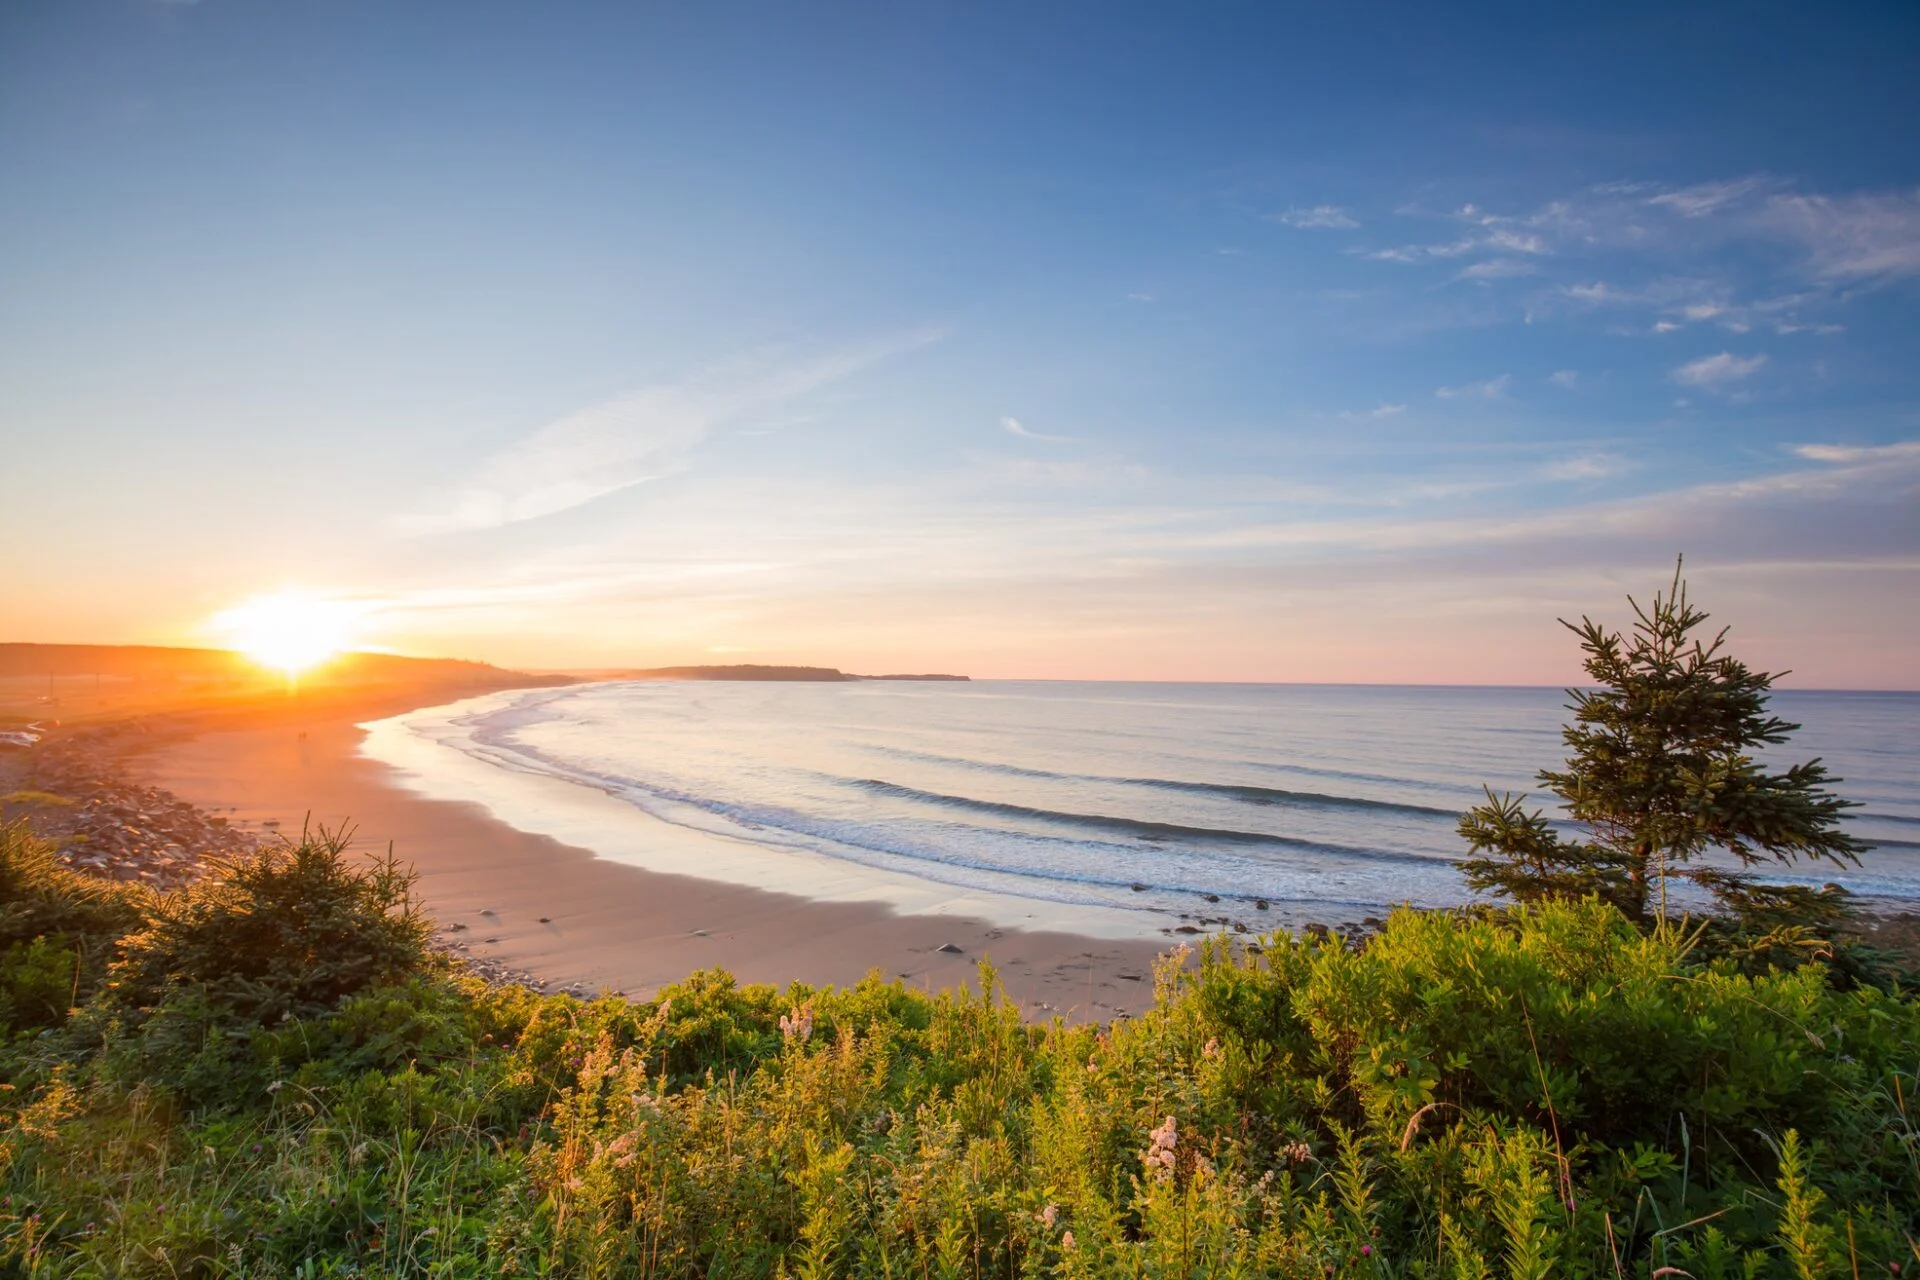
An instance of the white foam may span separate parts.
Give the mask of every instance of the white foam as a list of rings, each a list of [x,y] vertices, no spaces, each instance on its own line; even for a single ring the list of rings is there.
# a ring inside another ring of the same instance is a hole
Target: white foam
[[[474,719],[506,709],[531,696],[525,690],[490,694],[365,724],[361,753],[393,770],[400,786],[431,799],[477,803],[496,819],[519,831],[546,836],[612,861],[648,870],[791,894],[817,901],[877,903],[904,914],[976,918],[1000,927],[1058,931],[1105,939],[1160,938],[1168,920],[1162,913],[1060,903],[967,889],[868,867],[799,848],[777,847],[664,821],[603,789],[529,769],[475,739]]]

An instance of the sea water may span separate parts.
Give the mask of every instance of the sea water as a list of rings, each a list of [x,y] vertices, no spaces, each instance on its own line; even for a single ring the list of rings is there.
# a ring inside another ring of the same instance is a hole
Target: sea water
[[[505,822],[639,865],[825,898],[880,900],[906,911],[948,911],[1115,936],[1164,932],[1182,920],[1351,921],[1401,902],[1437,907],[1470,899],[1455,863],[1467,850],[1456,829],[1460,813],[1492,791],[1522,793],[1557,815],[1534,775],[1563,761],[1567,696],[1561,689],[978,681],[821,683],[645,681],[506,691],[372,725],[365,749],[427,795],[480,802]],[[1822,756],[1853,809],[1846,828],[1877,846],[1857,867],[1767,865],[1768,878],[1797,883],[1838,882],[1864,897],[1920,899],[1920,694],[1779,691],[1771,709],[1804,727],[1770,757],[1776,766]]]

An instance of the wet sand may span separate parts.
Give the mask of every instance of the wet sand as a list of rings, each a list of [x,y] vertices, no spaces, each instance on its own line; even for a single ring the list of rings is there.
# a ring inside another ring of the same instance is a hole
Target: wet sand
[[[447,937],[486,962],[528,974],[548,989],[616,990],[640,998],[701,968],[724,967],[745,983],[846,985],[873,973],[933,991],[978,982],[977,963],[991,959],[1008,993],[1029,1017],[1103,1021],[1151,1004],[1153,963],[1164,944],[995,927],[986,921],[943,915],[903,915],[879,904],[826,902],[633,867],[500,823],[478,804],[429,799],[402,788],[390,768],[358,754],[363,721],[405,709],[397,706],[270,716],[233,727],[210,726],[190,735],[165,735],[128,761],[134,773],[240,825],[297,835],[303,822],[354,829],[356,848],[393,852],[419,872],[418,894]]]

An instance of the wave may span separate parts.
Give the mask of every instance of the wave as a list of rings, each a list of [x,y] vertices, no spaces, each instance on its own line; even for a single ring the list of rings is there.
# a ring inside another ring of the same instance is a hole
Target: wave
[[[1098,780],[1119,782],[1153,788],[1219,796],[1259,805],[1287,805],[1342,808],[1458,818],[1458,810],[1360,797],[1234,784],[1203,783],[1153,778],[1114,778]]]
[[[1268,833],[1150,821],[1109,815],[1076,813],[928,791],[869,778],[858,785],[874,793],[973,812],[1071,825],[1131,835],[1144,840],[1184,840],[1283,847],[1367,860],[1429,865],[1435,860],[1415,855],[1311,840]]]
[[[1408,814],[1424,817],[1458,818],[1460,810],[1328,793],[1256,786],[1249,784],[1211,783],[1149,777],[1066,773],[987,761],[980,761],[876,745],[877,753],[921,762],[957,766],[984,772],[1049,781],[1086,782],[1133,786],[1212,796],[1260,805],[1339,808]],[[1339,775],[1331,771],[1301,769],[1305,772],[1375,781],[1405,781],[1375,778],[1369,775]]]
[[[1847,815],[1850,819],[1885,822],[1907,825],[1920,825],[1920,816],[1912,815],[1885,813],[1861,810]]]

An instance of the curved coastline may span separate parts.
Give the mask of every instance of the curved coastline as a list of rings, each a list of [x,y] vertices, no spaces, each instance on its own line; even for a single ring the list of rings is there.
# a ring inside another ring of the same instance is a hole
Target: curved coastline
[[[1160,912],[1054,902],[974,890],[852,863],[798,846],[755,841],[746,830],[737,838],[665,820],[617,796],[610,787],[527,767],[522,759],[483,744],[459,722],[527,696],[525,691],[508,690],[366,723],[360,753],[392,771],[395,783],[429,799],[477,804],[496,820],[520,831],[591,851],[596,857],[661,874],[688,876],[824,902],[879,904],[903,915],[980,918],[1000,927],[1063,932],[1107,940],[1158,940],[1179,919]]]

